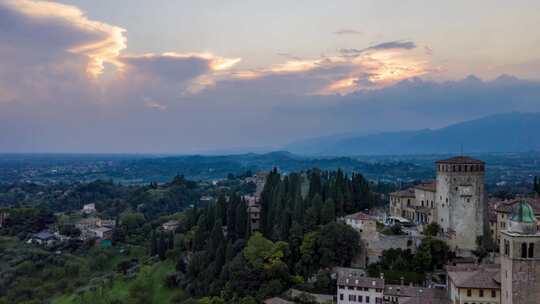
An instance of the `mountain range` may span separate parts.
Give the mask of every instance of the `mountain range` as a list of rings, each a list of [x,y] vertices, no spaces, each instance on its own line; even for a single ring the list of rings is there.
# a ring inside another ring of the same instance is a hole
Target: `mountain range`
[[[540,151],[540,113],[527,113],[514,112],[498,114],[454,124],[438,129],[426,129],[407,131],[390,132],[362,135],[344,135],[328,136],[299,141],[287,145],[283,149],[294,153],[306,155],[333,155],[337,156],[358,155],[388,155],[446,153],[473,153],[496,152],[517,152]]]

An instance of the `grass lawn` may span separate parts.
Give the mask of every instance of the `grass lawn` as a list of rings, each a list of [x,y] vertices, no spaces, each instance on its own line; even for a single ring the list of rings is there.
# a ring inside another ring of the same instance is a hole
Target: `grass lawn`
[[[97,299],[110,301],[115,299],[126,301],[128,296],[130,287],[136,282],[136,279],[132,279],[116,278],[111,286],[106,286],[103,289],[92,294],[86,293],[83,300],[80,296],[72,295],[67,295],[57,298],[52,301],[52,304],[68,304],[89,303],[96,302]],[[162,304],[171,303],[171,301],[174,297],[183,295],[183,291],[179,289],[169,289],[163,284],[163,280],[168,273],[174,270],[175,264],[170,261],[162,261],[149,266],[143,266],[140,272],[148,271],[151,279],[151,284],[153,287],[153,296],[152,303],[148,304]]]

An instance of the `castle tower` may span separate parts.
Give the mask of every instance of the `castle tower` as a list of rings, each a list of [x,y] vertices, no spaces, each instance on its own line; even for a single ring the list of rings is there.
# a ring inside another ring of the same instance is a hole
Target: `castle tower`
[[[509,229],[501,231],[501,241],[500,245],[501,259],[501,304],[537,304],[540,300],[540,233],[537,231],[536,220],[532,207],[523,201],[514,206],[508,228]]]
[[[437,170],[436,186],[437,222],[441,227],[444,234],[448,236],[448,243],[451,249],[461,254],[477,249],[477,238],[483,236],[487,227],[487,205],[484,184],[485,163],[481,161],[468,157],[459,156],[436,162]]]

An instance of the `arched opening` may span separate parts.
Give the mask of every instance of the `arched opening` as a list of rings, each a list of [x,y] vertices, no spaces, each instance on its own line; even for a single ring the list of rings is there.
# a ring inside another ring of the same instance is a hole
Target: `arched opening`
[[[527,245],[526,243],[522,243],[521,246],[521,258],[527,258]]]
[[[530,258],[534,258],[534,243],[530,243],[529,246],[528,253],[528,257]]]

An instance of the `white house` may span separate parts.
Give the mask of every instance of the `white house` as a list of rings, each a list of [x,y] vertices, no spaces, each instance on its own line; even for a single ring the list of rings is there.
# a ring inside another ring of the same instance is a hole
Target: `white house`
[[[361,232],[365,231],[374,232],[376,231],[376,219],[373,217],[369,215],[362,212],[358,212],[356,213],[344,216],[345,222],[346,224],[357,230]]]
[[[83,206],[82,213],[87,214],[91,214],[96,212],[95,204],[93,203],[89,204],[86,204]]]
[[[361,272],[350,269],[341,269],[338,274],[337,287],[337,304],[362,303],[367,303],[382,304],[383,302],[384,280],[380,278],[375,278],[363,277]]]

